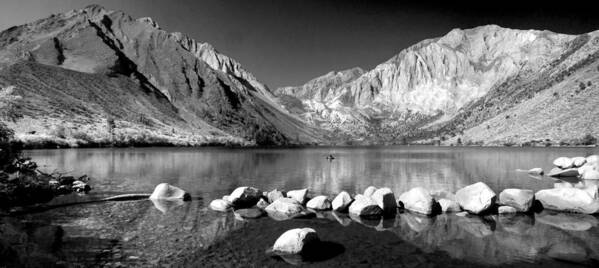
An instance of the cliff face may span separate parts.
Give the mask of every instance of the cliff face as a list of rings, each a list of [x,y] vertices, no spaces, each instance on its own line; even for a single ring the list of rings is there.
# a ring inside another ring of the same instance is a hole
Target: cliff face
[[[149,18],[134,19],[122,12],[110,11],[97,6],[90,6],[84,9],[56,15],[24,25],[14,27],[0,33],[0,65],[2,86],[16,85],[16,94],[28,95],[15,105],[19,114],[28,114],[27,118],[15,116],[14,128],[28,132],[20,121],[51,119],[57,119],[51,115],[32,112],[33,103],[46,92],[43,88],[52,85],[62,87],[80,87],[74,90],[63,88],[58,90],[65,94],[64,103],[51,103],[43,109],[57,110],[70,105],[69,101],[82,101],[98,108],[92,114],[84,115],[89,121],[99,122],[101,118],[112,117],[132,126],[159,132],[166,130],[185,136],[195,136],[201,140],[214,139],[221,141],[246,144],[281,144],[314,142],[320,140],[316,132],[278,106],[268,88],[234,60],[217,52],[211,45],[197,42],[180,33],[169,33],[161,30],[156,22]],[[19,72],[38,69],[57,73],[74,71],[81,76],[95,75],[95,79],[106,80],[120,78],[132,82],[120,84],[118,88],[94,98],[75,96],[74,92],[89,92],[93,85],[75,85],[47,77],[46,83],[27,83]],[[131,91],[131,87],[139,87],[132,92],[133,97],[151,95],[157,97],[160,106],[169,107],[174,113],[169,120],[139,112],[145,123],[130,119],[138,116],[114,112],[121,91]],[[45,66],[59,67],[49,69]],[[24,61],[28,67],[24,69]]]
[[[579,36],[559,34],[546,31],[505,29],[498,26],[490,25],[465,30],[455,29],[442,37],[423,41],[402,51],[387,61],[356,77],[340,82],[338,76],[329,74],[295,88],[282,88],[275,91],[283,98],[295,97],[301,101],[303,107],[293,110],[314,125],[343,134],[331,138],[339,140],[354,140],[377,143],[438,137],[443,139],[461,135],[464,131],[480,125],[493,116],[512,108],[514,104],[524,101],[528,96],[547,89],[553,85],[552,81],[574,79],[573,72],[596,61],[592,56],[598,49],[596,32]],[[504,140],[490,133],[482,141],[487,142]],[[326,94],[307,94],[307,92],[326,92]],[[552,137],[559,140],[566,137],[557,135]]]

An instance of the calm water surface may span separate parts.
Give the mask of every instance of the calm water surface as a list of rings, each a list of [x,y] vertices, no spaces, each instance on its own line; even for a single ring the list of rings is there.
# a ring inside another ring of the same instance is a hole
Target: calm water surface
[[[232,213],[220,213],[209,210],[206,204],[240,186],[254,186],[264,190],[308,188],[315,194],[333,195],[340,191],[361,192],[369,185],[390,187],[397,195],[417,185],[433,190],[456,190],[474,182],[483,181],[497,192],[505,188],[524,188],[536,190],[553,187],[556,180],[546,177],[531,176],[516,170],[540,167],[549,171],[553,159],[559,156],[583,156],[599,153],[598,148],[461,148],[413,146],[409,147],[318,148],[296,149],[154,148],[35,150],[25,152],[47,171],[68,171],[74,175],[87,174],[92,177],[93,192],[85,197],[73,195],[55,199],[55,203],[68,202],[125,193],[151,192],[156,183],[166,182],[179,186],[192,194],[194,201],[182,203],[153,203],[148,200],[100,203],[72,206],[0,219],[0,250],[2,258],[0,265],[12,266],[42,264],[46,266],[217,266],[224,262],[234,266],[279,266],[293,264],[307,264],[317,266],[500,266],[562,266],[595,265],[599,259],[599,219],[595,216],[544,212],[531,215],[472,217],[461,217],[451,214],[427,217],[409,213],[398,214],[395,218],[375,221],[352,219],[343,214],[320,213],[317,218],[277,222],[267,217],[255,220],[243,221],[236,219]],[[296,227],[313,227],[322,239],[330,243],[332,251],[319,258],[306,260],[274,258],[264,253],[285,230]],[[330,162],[324,158],[331,153],[337,158]]]

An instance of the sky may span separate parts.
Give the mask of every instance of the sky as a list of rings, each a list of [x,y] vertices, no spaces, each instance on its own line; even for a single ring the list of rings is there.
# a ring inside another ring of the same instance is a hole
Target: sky
[[[0,29],[22,24],[57,13],[82,8],[93,3],[101,5],[108,9],[124,11],[134,17],[151,17],[165,30],[183,32],[198,41],[210,43],[220,52],[237,60],[260,80],[273,88],[281,86],[300,85],[311,79],[333,70],[341,70],[358,67],[368,70],[385,61],[405,48],[425,39],[442,36],[454,28],[464,29],[489,24],[518,29],[530,29],[549,30],[562,33],[577,34],[599,30],[599,13],[592,7],[587,6],[583,1],[571,0],[557,4],[521,0],[485,1],[456,1],[434,2],[424,0],[411,2],[402,1],[330,0],[159,0],[0,0]]]

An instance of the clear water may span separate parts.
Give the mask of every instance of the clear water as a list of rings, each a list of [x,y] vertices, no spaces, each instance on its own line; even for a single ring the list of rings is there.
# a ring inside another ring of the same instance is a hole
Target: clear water
[[[149,200],[97,203],[64,207],[41,212],[1,218],[0,265],[12,266],[42,264],[46,266],[152,266],[156,265],[191,266],[220,266],[223,262],[235,266],[279,266],[298,263],[316,266],[477,266],[485,265],[538,266],[596,265],[599,258],[599,219],[595,216],[544,212],[532,215],[471,217],[461,217],[451,214],[426,217],[409,213],[398,214],[395,218],[376,221],[352,219],[343,214],[323,213],[312,219],[299,219],[281,222],[265,218],[243,221],[236,219],[232,213],[218,213],[207,208],[208,203],[240,186],[254,186],[264,190],[309,188],[312,193],[332,195],[340,191],[361,192],[369,185],[390,187],[397,195],[418,185],[433,190],[456,190],[471,183],[483,181],[497,192],[505,188],[523,188],[537,190],[552,187],[558,181],[547,177],[532,176],[516,170],[540,167],[549,171],[553,159],[559,156],[582,156],[599,153],[597,148],[470,148],[411,146],[407,147],[380,147],[281,149],[171,148],[147,148],[36,150],[25,152],[47,171],[57,170],[92,176],[92,193],[84,198],[76,195],[57,198],[54,203],[98,198],[115,194],[149,192],[160,182],[167,182],[187,190],[195,198],[191,202],[154,204]],[[296,227],[313,227],[323,240],[330,243],[330,252],[316,259],[304,260],[274,258],[265,252],[284,231]],[[335,160],[327,161],[324,156],[334,154]]]

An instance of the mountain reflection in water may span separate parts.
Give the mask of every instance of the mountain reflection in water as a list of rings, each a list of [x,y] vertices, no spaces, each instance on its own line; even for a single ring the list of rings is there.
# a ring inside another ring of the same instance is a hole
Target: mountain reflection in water
[[[187,266],[219,266],[224,263],[234,266],[279,266],[292,263],[320,266],[475,266],[484,265],[542,266],[596,265],[599,259],[599,229],[597,216],[546,212],[528,215],[459,216],[449,213],[431,217],[402,212],[391,219],[378,220],[355,218],[342,213],[318,213],[316,218],[275,221],[267,217],[254,220],[237,220],[233,214],[212,211],[207,206],[211,200],[231,192],[235,187],[249,185],[265,190],[309,188],[312,193],[332,196],[342,190],[352,193],[362,192],[369,185],[390,187],[397,195],[417,186],[454,192],[463,186],[482,180],[497,192],[507,188],[523,188],[535,190],[557,187],[583,187],[593,182],[555,180],[547,177],[532,178],[515,170],[539,167],[549,171],[552,160],[559,156],[573,156],[597,153],[597,148],[451,148],[410,146],[404,147],[324,148],[289,149],[154,148],[41,150],[25,152],[47,170],[65,170],[92,176],[92,194],[82,197],[74,195],[55,199],[55,204],[102,197],[115,194],[149,192],[160,182],[167,182],[189,191],[194,198],[191,202],[152,202],[148,200],[96,203],[58,208],[46,211],[0,218],[0,266],[154,266],[158,265]],[[336,251],[321,258],[301,259],[272,257],[264,253],[285,230],[298,227],[311,227]],[[324,157],[329,154],[335,155],[335,160],[327,161]]]

